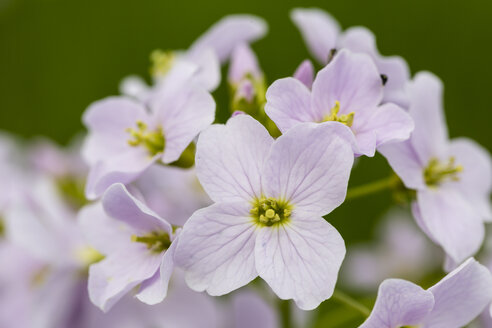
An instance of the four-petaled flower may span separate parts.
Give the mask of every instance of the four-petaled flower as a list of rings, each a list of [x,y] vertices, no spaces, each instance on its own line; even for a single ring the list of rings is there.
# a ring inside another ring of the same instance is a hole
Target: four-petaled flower
[[[223,295],[248,283],[258,275],[266,281],[281,299],[294,299],[301,309],[313,309],[332,295],[340,266],[345,254],[345,247],[341,235],[321,217],[330,212],[342,203],[345,198],[348,180],[354,157],[349,140],[345,139],[344,129],[338,124],[319,125],[308,123],[293,128],[274,141],[262,125],[247,115],[237,115],[229,120],[226,125],[215,125],[204,131],[199,137],[196,160],[198,179],[215,204],[194,213],[184,226],[176,251],[176,263],[185,269],[187,283],[193,289],[199,291],[205,290],[212,295]]]

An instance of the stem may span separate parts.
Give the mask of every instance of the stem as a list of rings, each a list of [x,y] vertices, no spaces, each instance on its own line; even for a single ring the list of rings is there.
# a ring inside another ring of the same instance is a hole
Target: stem
[[[279,300],[278,303],[278,307],[280,314],[282,324],[282,328],[291,328],[295,327],[293,325],[291,313],[290,308],[291,310],[290,302],[287,300]]]
[[[367,317],[370,315],[370,310],[364,305],[348,295],[338,290],[335,290],[332,297],[335,300],[357,311],[364,316]]]
[[[395,187],[398,184],[399,180],[396,175],[392,175],[392,176],[363,185],[355,187],[349,188],[347,193],[346,200],[350,200],[375,193]]]

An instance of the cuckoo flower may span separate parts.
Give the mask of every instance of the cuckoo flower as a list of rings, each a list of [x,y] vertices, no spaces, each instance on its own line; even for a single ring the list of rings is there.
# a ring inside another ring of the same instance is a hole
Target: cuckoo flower
[[[368,55],[353,53],[347,50],[342,50],[327,66],[318,73],[313,83],[311,92],[302,82],[295,78],[286,78],[275,81],[269,88],[266,95],[267,101],[265,108],[267,114],[283,132],[302,122],[315,122],[319,123],[333,121],[352,131],[355,137],[357,146],[355,150],[357,155],[373,156],[377,147],[385,143],[406,140],[413,129],[413,123],[409,115],[402,109],[391,103],[380,105],[382,99],[383,85],[377,69]]]
[[[194,79],[207,90],[212,91],[220,84],[220,65],[228,60],[234,48],[241,43],[248,43],[253,42],[263,37],[267,31],[267,26],[263,19],[252,15],[231,15],[225,17],[216,23],[192,44],[188,50],[184,51],[166,51],[156,50],[151,54],[152,66],[151,71],[157,87],[161,81],[166,79],[171,71],[183,65],[192,67],[194,74]],[[145,100],[154,92],[153,88],[148,87],[142,78],[132,76],[123,80],[120,89],[123,94],[135,97],[141,100]]]
[[[344,242],[339,233],[321,217],[330,212],[343,202],[353,161],[353,155],[349,141],[344,136],[346,131],[337,124],[318,125],[307,123],[292,129],[274,141],[263,126],[248,115],[237,115],[229,120],[226,125],[215,125],[206,130],[199,138],[197,149],[197,174],[202,185],[215,204],[194,213],[184,226],[176,251],[176,262],[185,269],[187,283],[193,289],[199,291],[205,290],[211,295],[223,295],[245,285],[258,276],[264,279],[281,299],[294,299],[301,309],[313,309],[332,295],[340,266],[345,254]]]
[[[93,199],[99,197],[112,183],[130,183],[155,162],[160,161],[166,165],[179,160],[182,154],[199,132],[213,122],[215,111],[215,103],[211,95],[205,90],[193,83],[189,70],[179,71],[175,71],[158,93],[149,102],[148,106],[126,97],[112,97],[96,102],[90,106],[84,115],[83,120],[89,131],[83,151],[84,157],[91,167],[86,187],[86,194],[88,198]]]
[[[354,52],[361,53],[365,53],[371,56],[375,63],[380,74],[384,76],[386,82],[384,90],[384,102],[392,102],[406,108],[408,103],[408,98],[406,92],[406,85],[410,78],[410,74],[408,66],[404,59],[398,56],[382,56],[377,49],[375,38],[371,31],[363,27],[354,27],[342,32],[337,21],[323,10],[314,8],[296,8],[291,13],[291,18],[300,31],[309,50],[314,58],[322,64],[326,64],[332,57],[335,52],[341,49],[348,49]]]
[[[314,79],[314,68],[312,62],[309,60],[304,60],[298,67],[292,76],[302,82],[308,89],[311,89]]]
[[[141,301],[148,304],[155,304],[161,302],[166,296],[168,283],[173,270],[174,264],[173,256],[175,245],[174,241],[176,237],[170,224],[160,217],[131,195],[122,184],[114,184],[105,192],[102,202],[103,206],[99,203],[90,205],[82,210],[80,214],[81,225],[91,245],[101,252],[106,256],[104,260],[92,265],[89,270],[89,280],[88,285],[90,298],[93,303],[104,311],[108,310],[127,293],[136,286],[141,285],[136,297]]]
[[[365,328],[398,328],[403,327],[448,328],[456,328],[463,327],[475,318],[486,306],[492,299],[492,276],[486,268],[473,259],[469,259],[459,267],[449,274],[438,283],[427,290],[405,280],[393,279],[385,280],[380,286],[375,306],[370,316],[360,327]]]
[[[410,139],[405,142],[382,147],[381,151],[407,188],[416,190],[416,201],[413,207],[413,213],[421,229],[436,243],[442,247],[452,262],[459,263],[476,252],[482,243],[484,235],[483,221],[492,219],[489,196],[491,190],[492,164],[488,152],[471,140],[464,138],[449,140],[442,105],[442,85],[439,79],[432,74],[423,72],[416,75],[409,88],[411,100],[409,112],[415,122],[415,129]]]

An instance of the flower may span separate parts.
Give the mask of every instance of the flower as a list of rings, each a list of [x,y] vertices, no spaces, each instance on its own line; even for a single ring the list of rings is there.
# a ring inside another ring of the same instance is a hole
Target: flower
[[[411,98],[409,113],[415,121],[415,129],[410,139],[402,143],[383,146],[380,150],[408,189],[416,190],[416,200],[413,205],[413,214],[419,226],[434,242],[442,247],[455,266],[478,251],[484,237],[483,221],[492,219],[489,197],[491,189],[492,171],[492,162],[487,151],[471,140],[464,138],[449,140],[442,105],[442,82],[435,76],[425,71],[417,74],[409,87],[409,93]]]
[[[438,283],[427,290],[405,280],[393,279],[385,280],[380,286],[375,306],[369,318],[359,328],[397,328],[411,326],[431,328],[457,328],[465,326],[481,312],[492,299],[492,276],[486,268],[473,259],[469,259],[459,267],[449,274]]]
[[[145,205],[130,194],[122,184],[114,184],[105,192],[102,203],[95,203],[84,208],[80,213],[80,220],[82,228],[90,244],[105,255],[105,259],[92,265],[89,269],[89,279],[88,284],[90,300],[103,311],[107,311],[123,296],[139,284],[140,288],[136,297],[141,301],[148,304],[156,304],[162,301],[166,296],[168,283],[174,267],[174,254],[176,234],[169,223],[149,209]]]
[[[91,165],[86,188],[86,195],[90,200],[98,197],[112,184],[117,182],[130,183],[155,162],[160,161],[166,165],[177,161],[188,146],[200,131],[212,123],[215,115],[215,102],[209,93],[194,83],[189,71],[175,71],[173,76],[168,77],[165,84],[157,95],[146,105],[126,97],[110,97],[94,103],[88,108],[84,114],[83,120],[89,131],[83,150],[84,159]],[[190,158],[181,165],[189,166],[193,155],[188,154]]]
[[[206,291],[211,295],[223,295],[248,283],[258,275],[266,281],[281,299],[294,299],[301,309],[313,309],[332,295],[339,268],[345,254],[344,242],[339,233],[321,217],[330,212],[344,201],[353,158],[351,147],[340,125],[336,124],[319,125],[308,123],[295,127],[274,141],[263,126],[249,116],[242,114],[229,119],[226,125],[214,125],[202,133],[198,140],[196,157],[197,175],[202,185],[215,204],[195,212],[184,226],[176,251],[175,259],[177,264],[185,269],[188,286],[197,291]]]
[[[391,103],[380,105],[382,99],[383,87],[378,71],[371,59],[368,55],[353,53],[347,50],[341,50],[327,66],[318,73],[310,91],[305,85],[295,78],[284,78],[276,81],[267,89],[265,111],[283,132],[302,122],[319,122],[336,121],[353,132],[357,143],[356,155],[362,155],[373,156],[377,147],[383,144],[408,139],[413,128],[413,123],[409,115],[402,109]]]
[[[348,49],[357,53],[365,53],[370,55],[377,67],[379,72],[386,79],[383,98],[384,102],[390,102],[395,103],[402,107],[406,108],[408,104],[408,98],[406,92],[406,85],[410,78],[410,74],[408,66],[404,59],[398,56],[382,56],[377,49],[375,38],[371,31],[363,27],[352,27],[342,33],[338,22],[331,16],[323,10],[315,8],[297,8],[291,11],[291,18],[300,31],[307,46],[314,58],[318,60],[320,64],[327,64],[335,52],[341,49]]]
[[[292,76],[302,82],[308,89],[311,89],[314,79],[314,68],[312,62],[309,60],[304,60],[298,67]]]
[[[189,49],[185,51],[165,51],[157,50],[152,53],[151,58],[153,65],[151,69],[152,74],[157,86],[175,69],[183,65],[190,67],[193,71],[194,79],[201,85],[209,91],[215,90],[220,82],[220,64],[226,62],[229,58],[234,48],[239,44],[253,42],[263,37],[267,31],[267,25],[262,18],[251,15],[230,15],[223,18],[211,27],[191,45]],[[135,97],[143,102],[147,98],[155,91],[147,85],[144,80],[136,76],[130,76],[123,80],[120,86],[120,90],[122,94]]]

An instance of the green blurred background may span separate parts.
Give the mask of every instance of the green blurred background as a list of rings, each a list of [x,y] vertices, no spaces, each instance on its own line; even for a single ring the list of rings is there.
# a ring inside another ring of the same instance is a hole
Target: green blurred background
[[[44,135],[64,144],[82,128],[80,121],[81,114],[92,101],[117,93],[119,80],[130,73],[148,77],[149,53],[156,48],[167,49],[187,48],[206,28],[225,15],[233,13],[251,13],[264,17],[270,25],[270,32],[266,38],[253,45],[269,81],[289,75],[308,54],[300,35],[288,18],[289,10],[297,6],[317,6],[325,9],[334,15],[344,28],[356,25],[365,25],[376,34],[379,48],[383,54],[398,54],[407,59],[413,73],[422,70],[430,70],[442,78],[445,84],[445,103],[451,136],[469,136],[488,148],[492,149],[491,108],[492,66],[490,62],[492,46],[492,1],[477,0],[459,1],[433,0],[393,1],[285,1],[269,2],[262,0],[232,1],[210,0],[206,1],[96,0],[75,1],[61,0],[0,0],[0,127],[26,137]],[[343,206],[330,215],[330,219],[349,242],[368,238],[374,222],[390,205],[391,198],[388,192],[384,197],[370,197],[352,202],[358,206]],[[354,172],[351,184],[355,185],[386,176],[390,169],[380,156],[373,160],[363,159]],[[223,86],[218,92],[219,97],[227,95]],[[227,99],[221,99],[218,106],[227,105]]]

